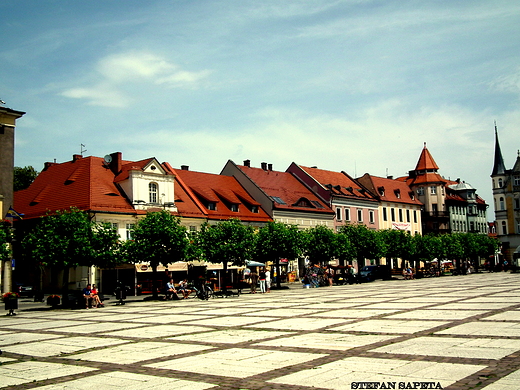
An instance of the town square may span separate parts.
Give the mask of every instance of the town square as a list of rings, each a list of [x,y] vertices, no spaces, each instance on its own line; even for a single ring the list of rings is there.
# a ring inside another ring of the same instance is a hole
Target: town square
[[[113,297],[105,301],[105,308],[85,310],[53,310],[44,304],[22,299],[16,316],[0,316],[0,369],[1,387],[8,389],[73,389],[96,388],[157,389],[161,388],[192,389],[286,389],[319,389],[388,388],[394,383],[397,388],[428,388],[506,390],[517,389],[520,377],[520,273],[485,273],[411,280],[399,279],[355,285],[303,289],[300,283],[290,284],[288,288],[265,294],[244,293],[239,296],[206,300],[147,301],[140,297],[130,297],[123,306]]]

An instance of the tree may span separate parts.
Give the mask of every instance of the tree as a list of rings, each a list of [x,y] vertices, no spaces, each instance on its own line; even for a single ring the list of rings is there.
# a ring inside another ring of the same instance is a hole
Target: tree
[[[12,237],[11,223],[6,220],[0,220],[0,266],[4,267],[3,266],[3,261],[10,261],[12,255],[10,243],[11,243]]]
[[[222,263],[224,278],[222,288],[224,292],[226,289],[227,266],[229,261],[236,266],[244,266],[247,260],[252,258],[254,247],[254,234],[252,226],[243,225],[239,219],[231,219],[226,221],[221,221],[214,225],[211,225],[207,223],[203,224],[197,236],[197,243],[205,260],[212,263]]]
[[[364,264],[365,259],[373,259],[379,262],[379,259],[385,255],[384,250],[384,244],[381,236],[378,232],[371,230],[364,225],[360,224],[344,225],[340,229],[340,234],[346,235],[353,247],[354,256],[358,262],[358,267],[361,268]]]
[[[30,258],[42,267],[49,267],[57,271],[63,270],[63,286],[64,294],[67,294],[69,269],[79,266],[104,266],[118,262],[117,251],[119,244],[119,236],[110,224],[99,224],[90,220],[88,214],[75,208],[68,210],[63,210],[41,217],[34,229],[28,233],[22,241],[22,246],[25,257]],[[68,304],[68,300],[63,299],[64,304]]]
[[[383,247],[384,251],[384,255],[386,258],[387,264],[392,265],[392,259],[396,259],[400,258],[404,260],[406,259],[410,260],[413,251],[412,242],[410,238],[410,234],[406,231],[394,229],[390,229],[384,230],[378,232],[384,243]]]
[[[335,233],[329,228],[323,225],[319,225],[304,231],[305,239],[305,253],[313,263],[323,265],[327,264],[332,260],[339,257],[343,252],[340,248],[340,242],[337,237],[337,234]]]
[[[159,264],[166,266],[171,263],[185,260],[187,254],[189,243],[186,228],[180,224],[180,218],[173,216],[168,211],[148,212],[146,217],[140,220],[136,223],[132,232],[132,240],[125,243],[125,251],[127,259],[133,263],[142,262],[148,262],[152,268],[153,274],[153,295],[154,299],[158,299],[157,276],[157,268]]]
[[[31,166],[24,167],[14,167],[14,191],[18,191],[29,187],[38,175],[38,172]]]
[[[271,261],[275,263],[277,275],[280,275],[279,262],[280,258],[294,259],[300,256],[303,251],[303,246],[302,235],[296,226],[278,222],[268,222],[266,226],[260,228],[256,236],[255,257],[261,261]],[[277,288],[280,288],[280,277],[276,277]]]

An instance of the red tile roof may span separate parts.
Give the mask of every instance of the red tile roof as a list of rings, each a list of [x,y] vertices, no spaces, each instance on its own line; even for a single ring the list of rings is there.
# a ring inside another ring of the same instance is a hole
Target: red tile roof
[[[430,153],[426,147],[426,143],[425,143],[417,164],[415,169],[416,171],[429,170],[438,170],[439,168],[435,162],[433,158]]]
[[[409,204],[418,206],[422,205],[408,185],[402,181],[396,180],[365,174],[363,177],[356,179],[361,183],[375,194],[376,194],[381,201]]]
[[[243,221],[266,222],[272,220],[269,216],[239,183],[234,177],[172,168],[173,173],[177,176],[180,184],[181,182],[187,194],[194,197],[194,201],[202,207],[202,210],[208,219],[219,220],[225,220],[231,218],[237,218]],[[208,202],[216,202],[216,210],[212,210],[208,209]],[[238,211],[231,211],[231,205],[238,205]],[[253,212],[253,205],[259,212]]]
[[[345,172],[336,172],[315,168],[300,166],[298,167],[300,168],[328,190],[333,196],[377,201],[371,193],[366,190],[363,186],[352,178]]]
[[[136,210],[114,184],[114,175],[111,170],[106,168],[103,159],[98,157],[86,157],[59,164],[48,164],[48,167],[41,172],[29,188],[16,192],[14,198],[14,208],[19,212],[25,214],[25,218],[34,218],[44,215],[49,211],[64,210],[74,206],[82,210],[136,214]]]
[[[258,168],[243,166],[236,166],[247,176],[267,195],[272,198],[274,197],[273,201],[274,209],[313,212],[328,214],[334,214],[331,208],[290,173],[286,172],[275,171]],[[278,202],[275,198],[278,198],[285,203]]]

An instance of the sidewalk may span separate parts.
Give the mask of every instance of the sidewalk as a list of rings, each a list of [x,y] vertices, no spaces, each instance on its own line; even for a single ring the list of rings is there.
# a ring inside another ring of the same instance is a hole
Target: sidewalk
[[[206,301],[195,299],[172,301],[143,301],[142,297],[131,297],[124,307],[109,303],[104,309],[82,310],[32,310],[34,303],[21,302],[17,317],[0,316],[0,389],[34,388],[43,390],[98,388],[152,389],[173,388],[182,390],[203,389],[294,390],[363,388],[368,382],[407,388],[426,388],[504,390],[518,389],[520,375],[520,274],[497,273],[413,280],[379,281],[364,284],[306,289],[296,287],[264,294],[244,294],[239,297],[217,298]]]

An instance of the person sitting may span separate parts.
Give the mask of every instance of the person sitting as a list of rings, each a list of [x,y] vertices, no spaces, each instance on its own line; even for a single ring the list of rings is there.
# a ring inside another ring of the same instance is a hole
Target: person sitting
[[[97,289],[95,284],[93,284],[91,290],[91,295],[93,302],[93,307],[97,307],[97,308],[105,306],[104,305],[99,297],[99,293]]]
[[[187,299],[190,294],[192,291],[192,290],[188,288],[188,284],[187,279],[183,279],[185,280],[180,281],[178,286],[177,291],[179,291],[182,293],[183,297],[183,299]]]
[[[83,296],[85,300],[86,305],[86,309],[89,309],[93,302],[93,298],[92,294],[91,285],[89,284],[87,284],[86,288],[83,289]]]
[[[173,279],[169,279],[171,280],[166,284],[166,297],[167,301],[168,299],[172,300],[174,295],[175,293],[176,295],[177,291],[175,287],[175,284]]]

